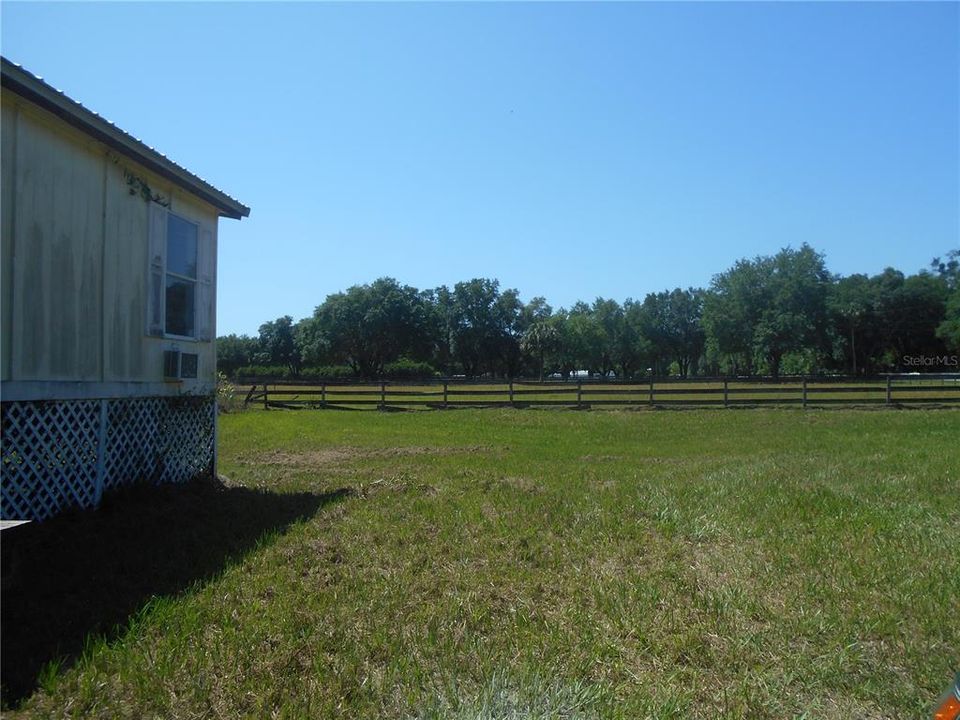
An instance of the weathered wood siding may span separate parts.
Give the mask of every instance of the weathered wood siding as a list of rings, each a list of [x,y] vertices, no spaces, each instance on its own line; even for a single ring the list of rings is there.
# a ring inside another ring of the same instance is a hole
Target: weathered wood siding
[[[217,217],[215,209],[6,90],[2,98],[2,273],[2,345],[0,375],[6,391],[44,383],[83,383],[94,397],[105,387],[121,384],[149,384],[158,395],[209,390],[215,379],[214,342],[148,337],[146,322],[148,203],[129,179],[138,178],[174,212],[199,224],[212,247],[204,249],[215,254]],[[196,381],[163,382],[163,350],[175,348],[199,354],[199,377]],[[198,312],[215,313],[212,301]]]
[[[0,380],[5,381],[10,379],[11,354],[12,300],[13,296],[12,267],[13,213],[7,210],[13,207],[13,190],[14,156],[17,112],[15,107],[6,101],[8,95],[4,94],[0,103]]]

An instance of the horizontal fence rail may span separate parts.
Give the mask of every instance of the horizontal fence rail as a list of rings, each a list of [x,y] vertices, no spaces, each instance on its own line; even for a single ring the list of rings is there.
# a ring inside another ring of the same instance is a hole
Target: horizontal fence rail
[[[425,408],[558,406],[581,409],[611,406],[637,407],[702,406],[740,407],[749,406],[796,405],[811,407],[834,405],[960,405],[960,374],[944,375],[891,375],[878,378],[696,378],[690,379],[664,378],[627,382],[608,380],[537,381],[531,380],[498,381],[453,379],[421,381],[388,381],[368,382],[346,381],[239,381],[242,386],[249,386],[244,405],[280,408],[356,409],[371,408],[384,410]]]

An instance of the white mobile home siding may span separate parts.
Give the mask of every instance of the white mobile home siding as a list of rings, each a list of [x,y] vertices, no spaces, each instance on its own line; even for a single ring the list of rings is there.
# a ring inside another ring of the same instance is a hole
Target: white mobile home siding
[[[44,520],[69,507],[95,507],[106,489],[133,482],[180,482],[215,473],[215,298],[217,223],[220,216],[238,219],[249,215],[249,209],[2,57],[0,177],[0,424],[3,436],[0,493],[0,518]],[[193,337],[166,336],[163,321],[164,285],[168,271],[182,289],[195,281],[193,331],[184,312],[189,294],[181,289],[174,325]],[[195,269],[181,238],[176,263],[166,268],[167,222],[175,214],[196,226],[197,253]],[[191,377],[189,361],[167,373],[163,356],[172,349],[196,358],[196,377]]]
[[[214,273],[218,211],[6,90],[2,99],[2,206],[3,256],[2,369],[5,399],[34,399],[68,392],[73,397],[193,394],[210,391],[215,384],[214,323],[214,292],[197,312],[206,314],[208,338],[189,340],[147,336],[148,203],[140,194],[141,182],[175,213],[200,225],[199,250]],[[198,379],[164,382],[163,350],[173,348],[199,354]]]

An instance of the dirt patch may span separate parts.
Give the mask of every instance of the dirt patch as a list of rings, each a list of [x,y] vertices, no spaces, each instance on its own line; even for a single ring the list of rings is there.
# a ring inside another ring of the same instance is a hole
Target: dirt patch
[[[255,455],[246,455],[238,459],[241,464],[252,465],[266,465],[296,468],[309,468],[333,466],[341,464],[369,460],[391,459],[407,457],[428,456],[438,457],[465,454],[492,454],[494,449],[486,446],[439,447],[419,446],[408,446],[388,448],[369,448],[349,446],[339,446],[298,453],[292,453],[278,450]]]
[[[357,491],[359,496],[364,498],[369,497],[379,492],[417,492],[430,497],[436,496],[440,490],[435,486],[417,481],[417,477],[402,473],[386,477],[380,477],[369,482],[360,484]]]
[[[520,476],[512,476],[510,477],[503,477],[499,479],[499,483],[528,493],[539,493],[542,489],[541,484],[536,480],[528,477]]]

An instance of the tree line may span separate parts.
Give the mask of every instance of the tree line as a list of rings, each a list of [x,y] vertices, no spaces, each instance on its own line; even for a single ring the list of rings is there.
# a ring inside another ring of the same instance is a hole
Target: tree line
[[[218,337],[218,369],[229,375],[352,376],[365,379],[433,375],[479,377],[568,377],[581,373],[626,379],[652,375],[761,375],[843,373],[869,375],[884,371],[955,371],[960,345],[960,249],[934,260],[930,268],[909,276],[891,267],[874,276],[858,274],[842,277],[829,273],[823,255],[805,244],[798,249],[786,248],[774,255],[741,260],[714,278],[708,288],[676,288],[621,302],[604,298],[555,310],[542,296],[523,302],[517,289],[501,289],[497,280],[480,278],[423,291],[386,277],[327,296],[311,316],[296,322],[289,315],[261,324],[257,337],[231,335]]]

